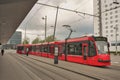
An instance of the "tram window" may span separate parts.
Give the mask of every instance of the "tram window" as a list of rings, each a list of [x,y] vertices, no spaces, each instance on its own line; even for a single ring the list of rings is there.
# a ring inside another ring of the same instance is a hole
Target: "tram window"
[[[62,53],[65,53],[65,45],[62,45]]]
[[[17,50],[19,50],[19,47],[17,47]]]
[[[52,46],[50,46],[50,53],[54,54],[54,47]]]
[[[42,47],[40,45],[39,49],[41,53],[42,51]]]
[[[23,50],[25,48],[22,46],[18,48],[20,49],[18,50]]]
[[[40,50],[41,46],[38,47],[38,52],[42,52]]]
[[[44,52],[44,47],[42,45],[41,50],[41,52]]]
[[[36,52],[34,51],[36,51],[36,46],[32,46],[32,51]]]
[[[43,45],[41,50],[43,51],[41,52],[45,52],[45,47]]]
[[[89,51],[88,56],[95,56],[96,54],[96,53],[94,44],[91,40],[89,46],[90,44],[90,48]]]
[[[84,55],[87,55],[87,48],[88,47],[84,46]]]
[[[44,48],[44,52],[48,52],[48,47],[45,46]]]
[[[78,55],[82,55],[82,43],[80,43],[76,49],[78,50],[76,50]]]
[[[20,50],[20,47],[17,47],[17,50]]]
[[[120,43],[118,43],[118,46],[120,46]]]
[[[68,54],[76,55],[75,54],[75,45],[73,44],[69,44],[67,48],[68,52]]]
[[[32,46],[30,46],[29,51],[32,51]]]
[[[82,55],[82,43],[75,42],[73,43],[69,43],[67,46],[67,53],[73,55]],[[63,51],[65,54],[65,46],[63,46]]]
[[[36,52],[39,52],[39,46],[36,46]]]
[[[50,51],[50,47],[48,45],[47,47],[47,51],[49,54]]]

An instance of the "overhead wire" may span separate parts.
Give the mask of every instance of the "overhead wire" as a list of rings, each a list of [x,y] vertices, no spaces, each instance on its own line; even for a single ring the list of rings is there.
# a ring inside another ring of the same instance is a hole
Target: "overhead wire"
[[[28,33],[26,34],[35,35],[39,35],[40,37],[40,34],[38,34]]]
[[[78,13],[88,15],[90,16],[99,17],[88,13],[78,11],[65,8],[60,7],[47,4],[41,3],[36,3],[38,4],[50,7],[57,8],[68,11]]]
[[[78,10],[81,6],[81,5],[75,9],[73,10]],[[87,0],[83,3],[87,3],[89,1]]]
[[[41,8],[42,9],[43,6],[42,6],[36,10],[29,19],[25,24],[28,24],[26,23],[31,22],[29,21],[33,19],[31,18],[33,18],[36,13],[37,15],[38,10],[39,12]],[[47,3],[51,0],[48,0],[44,3]]]

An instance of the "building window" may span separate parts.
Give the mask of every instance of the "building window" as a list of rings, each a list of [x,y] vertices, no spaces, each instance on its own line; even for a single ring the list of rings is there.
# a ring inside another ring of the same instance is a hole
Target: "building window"
[[[112,15],[112,12],[110,12],[110,15]]]
[[[104,23],[107,24],[108,24],[108,22]]]
[[[109,18],[112,19],[114,17],[112,16]]]
[[[115,20],[115,22],[118,22],[118,20]]]
[[[118,18],[118,15],[115,15],[115,18]]]
[[[116,46],[116,43],[111,43],[111,46]],[[120,43],[117,43],[117,46],[120,46]]]
[[[108,18],[105,18],[105,20],[108,20]]]
[[[117,9],[115,12],[116,13],[118,13]]]
[[[118,24],[114,25],[117,27],[118,27]]]
[[[111,6],[112,6],[112,2],[111,4],[108,5]]]
[[[105,6],[106,7],[108,7],[107,3]]]
[[[105,36],[108,37],[108,35]]]
[[[106,32],[107,33],[108,33],[107,29]]]
[[[106,29],[108,29],[108,26],[106,26]]]
[[[112,28],[113,28],[113,25],[109,26]]]
[[[110,23],[113,23],[113,21],[110,21]]]
[[[119,36],[119,34],[116,35]]]
[[[107,16],[109,14],[107,13],[104,15]]]
[[[111,34],[113,31],[114,30],[111,30]]]
[[[113,37],[113,34],[111,34],[111,37]]]
[[[111,43],[111,46],[115,46],[115,43]]]

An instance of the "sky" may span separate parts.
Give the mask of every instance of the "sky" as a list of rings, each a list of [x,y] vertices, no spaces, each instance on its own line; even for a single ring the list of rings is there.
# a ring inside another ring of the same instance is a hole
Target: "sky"
[[[58,6],[64,8],[78,11],[86,13],[93,14],[93,0],[39,0],[34,6],[26,17],[20,25],[17,31],[21,31],[22,33],[22,39],[24,39],[25,31],[26,28],[26,35],[30,40],[31,43],[36,37],[39,37],[40,39],[44,39],[45,31],[45,20],[44,20],[41,18],[47,16],[47,36],[52,35],[53,35],[54,28],[50,26],[54,26],[55,25],[55,21],[56,11],[58,9],[50,7],[38,4],[39,3],[50,4],[48,5]],[[66,38],[69,34],[70,31],[64,27],[62,26],[65,25],[70,25],[71,27],[75,32],[72,33],[71,38],[75,37],[79,37],[85,34],[93,34],[93,17],[91,16],[86,15],[78,13],[68,11],[59,9],[58,12],[58,16],[56,28],[56,37],[58,40],[62,40]]]

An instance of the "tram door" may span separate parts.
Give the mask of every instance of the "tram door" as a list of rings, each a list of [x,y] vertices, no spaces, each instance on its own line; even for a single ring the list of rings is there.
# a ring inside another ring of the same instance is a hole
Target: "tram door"
[[[87,43],[83,43],[82,47],[83,59],[83,63],[86,64],[87,64],[88,52],[88,44]]]

